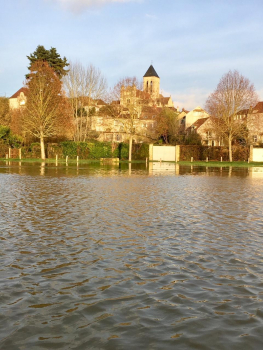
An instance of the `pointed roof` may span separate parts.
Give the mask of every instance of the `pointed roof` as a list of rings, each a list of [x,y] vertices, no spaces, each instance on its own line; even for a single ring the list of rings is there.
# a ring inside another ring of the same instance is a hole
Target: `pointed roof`
[[[144,76],[145,77],[154,77],[152,76],[159,78],[159,77],[155,70],[153,66],[151,65],[148,69]]]
[[[28,88],[24,87],[21,88],[14,94],[9,98],[12,99],[10,98],[15,98],[19,97],[20,93],[23,92],[25,96],[26,94],[27,96]]]

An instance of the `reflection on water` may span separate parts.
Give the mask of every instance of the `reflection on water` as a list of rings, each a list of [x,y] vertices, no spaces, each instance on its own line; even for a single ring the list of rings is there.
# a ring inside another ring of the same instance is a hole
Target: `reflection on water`
[[[161,166],[152,164],[122,164],[118,166],[80,165],[4,163],[0,163],[0,302],[1,314],[0,349],[241,349],[261,349],[263,317],[262,304],[263,295],[262,268],[262,207],[263,179],[253,175],[256,170],[244,168],[221,168]]]
[[[249,169],[249,173],[251,177],[256,178],[261,178],[262,180],[263,176],[263,167],[252,167]]]

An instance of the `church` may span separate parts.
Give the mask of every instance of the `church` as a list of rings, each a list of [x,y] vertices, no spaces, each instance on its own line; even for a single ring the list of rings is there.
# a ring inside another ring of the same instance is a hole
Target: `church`
[[[120,101],[120,105],[127,107],[129,104],[136,105],[140,104],[145,106],[154,107],[161,107],[174,108],[174,104],[171,97],[164,97],[160,92],[160,78],[152,65],[151,64],[146,72],[143,77],[143,85],[142,90],[138,89],[135,85],[132,86],[122,87],[121,92]]]

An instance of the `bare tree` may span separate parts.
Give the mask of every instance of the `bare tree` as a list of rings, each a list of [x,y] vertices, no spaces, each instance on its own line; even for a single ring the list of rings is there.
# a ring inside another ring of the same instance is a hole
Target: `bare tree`
[[[144,107],[149,105],[151,100],[150,94],[146,92],[142,91],[142,83],[138,81],[137,77],[126,77],[119,80],[119,81],[110,92],[110,99],[111,103],[109,106],[109,111],[113,118],[120,118],[124,120],[123,124],[125,132],[129,137],[129,161],[133,160],[132,159],[132,150],[133,138],[137,131],[136,126],[136,121],[141,117]]]
[[[96,99],[103,99],[106,94],[107,85],[106,80],[99,69],[90,64],[89,66],[85,67],[77,62],[75,63],[70,63],[70,69],[68,74],[63,79],[64,86],[71,105],[72,114],[74,119],[75,130],[74,137],[75,141],[85,141],[87,137],[90,125],[90,113],[92,105]]]
[[[62,134],[70,125],[70,119],[67,110],[67,101],[63,94],[61,81],[47,62],[41,61],[37,61],[31,65],[31,70],[27,84],[28,92],[26,105],[23,109],[22,124],[24,131],[40,139],[41,153],[41,158],[45,159],[44,139],[56,135]]]
[[[237,71],[230,71],[222,77],[216,89],[208,98],[206,102],[206,108],[213,117],[213,128],[218,136],[223,139],[227,140],[229,148],[229,161],[232,162],[232,143],[235,138],[241,137],[246,130],[245,120],[237,118],[238,113],[255,105],[258,99],[254,86],[251,82]]]

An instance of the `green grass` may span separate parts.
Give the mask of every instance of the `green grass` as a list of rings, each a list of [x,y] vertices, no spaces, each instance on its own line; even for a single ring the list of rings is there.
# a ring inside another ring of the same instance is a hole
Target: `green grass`
[[[210,162],[202,161],[192,161],[194,162],[186,161],[182,161],[178,162],[179,165],[194,166],[216,167],[263,167],[263,162],[249,162],[249,163],[245,161],[236,161],[232,162],[226,161],[221,162],[219,161],[208,161]]]
[[[217,167],[263,167],[263,162],[250,162],[250,163],[243,161],[237,161],[233,162],[223,161],[224,162],[216,161],[208,161],[210,162],[202,161],[192,161],[194,162],[186,161],[181,161],[176,164],[184,166],[194,166]],[[43,163],[41,162],[50,163],[56,163],[56,159],[45,159],[44,161],[38,158],[32,159],[28,158],[22,159],[12,159],[0,158],[0,161],[18,162],[29,163]],[[78,164],[83,164],[100,163],[100,160],[90,159],[80,159]],[[73,165],[77,163],[76,159],[68,159],[68,164]],[[58,164],[66,164],[66,159],[58,159]],[[145,160],[133,160],[132,163],[145,163]],[[129,163],[129,160],[120,160],[120,163]]]
[[[4,158],[0,158],[0,161],[16,162],[31,163],[43,163],[41,162],[50,163],[56,163],[56,159],[50,158],[48,158],[44,160],[37,158],[24,158],[20,159],[16,158],[13,159],[13,158],[8,159]],[[79,164],[85,164],[96,163],[100,163],[100,160],[98,159],[79,159]],[[74,159],[68,159],[68,164],[76,164],[78,160]],[[66,164],[66,160],[64,159],[58,159],[58,164]],[[133,160],[132,163],[145,163],[145,160]],[[129,161],[127,160],[121,160],[118,162],[123,163],[129,163]],[[104,164],[108,164],[106,161]]]

